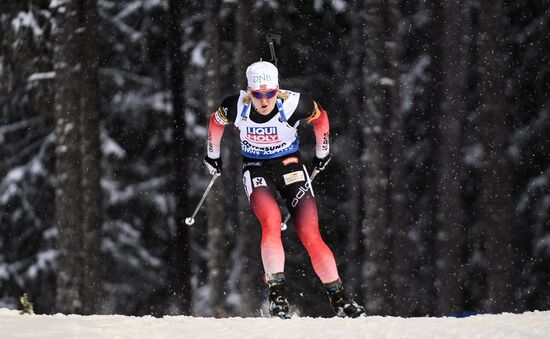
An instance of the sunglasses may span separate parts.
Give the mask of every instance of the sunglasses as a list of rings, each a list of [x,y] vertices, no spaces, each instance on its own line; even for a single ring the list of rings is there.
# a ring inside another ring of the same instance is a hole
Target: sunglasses
[[[265,92],[259,91],[251,91],[251,95],[255,98],[260,100],[265,97],[266,99],[270,99],[277,95],[278,90],[276,89],[273,90]]]

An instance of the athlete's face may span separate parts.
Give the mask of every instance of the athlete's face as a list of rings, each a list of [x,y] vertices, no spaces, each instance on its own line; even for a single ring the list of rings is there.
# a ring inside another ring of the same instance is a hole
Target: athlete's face
[[[274,89],[270,90],[250,91],[252,102],[258,112],[263,115],[268,115],[274,108],[276,101],[277,97],[278,89]]]

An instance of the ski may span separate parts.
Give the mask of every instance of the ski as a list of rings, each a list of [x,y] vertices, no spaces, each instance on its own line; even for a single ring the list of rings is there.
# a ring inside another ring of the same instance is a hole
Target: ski
[[[279,312],[277,313],[272,315],[273,318],[287,319],[291,319],[291,316],[286,312]]]

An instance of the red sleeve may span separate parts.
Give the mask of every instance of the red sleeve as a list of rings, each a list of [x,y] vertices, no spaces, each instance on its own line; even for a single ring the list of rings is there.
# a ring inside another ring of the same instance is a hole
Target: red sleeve
[[[329,153],[329,133],[330,131],[328,115],[326,111],[315,103],[314,102],[316,112],[310,121],[313,126],[316,139],[316,155],[318,158],[322,158],[326,157]]]
[[[208,129],[208,136],[207,155],[211,158],[216,159],[220,157],[220,149],[221,141],[224,131],[225,127],[226,126],[218,123],[215,117],[216,112],[211,114]]]

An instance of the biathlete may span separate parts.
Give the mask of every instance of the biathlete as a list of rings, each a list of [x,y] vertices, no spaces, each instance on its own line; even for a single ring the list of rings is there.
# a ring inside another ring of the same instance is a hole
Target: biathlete
[[[284,266],[285,256],[281,236],[281,213],[276,198],[277,191],[282,196],[292,217],[298,235],[309,255],[315,272],[325,287],[332,306],[339,317],[357,317],[365,314],[364,308],[346,297],[333,254],[322,238],[319,229],[316,203],[307,170],[303,164],[299,149],[297,130],[300,121],[305,120],[313,125],[316,141],[314,167],[317,171],[322,171],[331,159],[329,140],[329,122],[327,113],[320,105],[303,94],[279,88],[277,67],[269,62],[260,61],[252,64],[246,70],[248,89],[236,95],[225,98],[218,109],[211,115],[208,130],[208,141],[205,162],[211,174],[221,174],[222,168],[220,153],[221,141],[225,126],[232,123],[240,130],[241,150],[243,160],[242,173],[244,188],[252,210],[261,224],[261,252],[265,281],[269,288],[269,309],[272,316],[288,318],[289,304],[285,296],[285,285]]]

